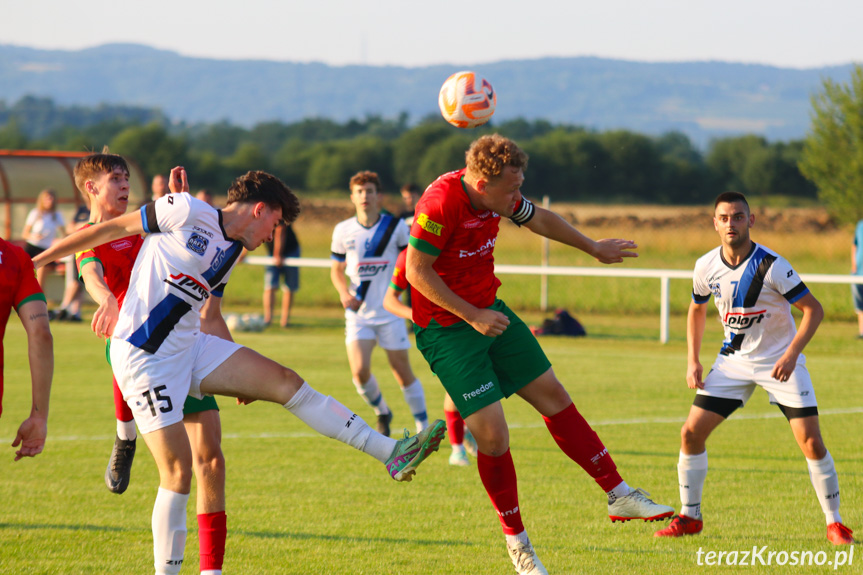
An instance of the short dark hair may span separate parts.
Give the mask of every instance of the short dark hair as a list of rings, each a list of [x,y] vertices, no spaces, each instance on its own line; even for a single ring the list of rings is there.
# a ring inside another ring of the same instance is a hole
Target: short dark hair
[[[73,170],[73,175],[76,186],[84,199],[86,205],[90,207],[90,199],[85,189],[85,184],[87,180],[93,179],[103,173],[112,173],[116,168],[120,168],[128,175],[130,174],[127,162],[122,156],[105,152],[90,155],[80,159],[76,164]]]
[[[381,192],[382,190],[381,182],[377,173],[372,171],[361,171],[352,176],[349,182],[349,188],[351,189],[356,185],[364,185],[368,183],[374,184],[377,192]]]
[[[292,190],[278,178],[268,173],[261,171],[250,171],[235,179],[228,190],[227,206],[235,202],[244,203],[253,203],[262,202],[272,209],[280,207],[282,211],[282,219],[289,224],[295,221],[300,212],[299,200]]]
[[[407,192],[413,194],[419,195],[423,192],[418,185],[414,183],[408,183],[401,186],[400,192]]]
[[[734,191],[726,191],[717,196],[714,203],[714,211],[720,203],[729,203],[740,202],[746,206],[747,213],[750,209],[747,199],[742,193]]]

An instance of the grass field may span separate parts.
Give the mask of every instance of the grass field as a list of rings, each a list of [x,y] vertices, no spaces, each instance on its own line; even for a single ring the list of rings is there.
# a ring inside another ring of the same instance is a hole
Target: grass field
[[[316,435],[280,407],[260,404],[239,407],[222,398],[223,448],[227,457],[229,534],[225,573],[262,574],[496,574],[512,572],[497,519],[473,468],[450,468],[444,451],[424,463],[412,484],[393,483],[381,464],[338,443]],[[537,414],[516,398],[505,402],[525,524],[542,560],[551,573],[699,573],[707,567],[697,565],[697,552],[749,550],[767,545],[769,551],[823,551],[832,562],[835,548],[826,541],[824,519],[810,485],[805,463],[784,420],[758,391],[745,409],[717,431],[709,444],[711,466],[703,503],[707,527],[701,536],[671,541],[651,537],[658,524],[608,522],[604,495],[586,474],[558,450]],[[38,457],[13,463],[12,437],[30,408],[26,340],[19,322],[12,319],[5,338],[6,388],[0,433],[0,499],[0,574],[152,573],[150,518],[158,477],[150,455],[140,444],[130,489],[120,497],[107,492],[102,478],[115,433],[109,374],[102,347],[85,325],[53,324],[56,364],[47,450]],[[693,398],[682,379],[685,368],[684,319],[674,317],[670,344],[657,344],[655,316],[581,313],[589,337],[577,339],[543,338],[543,345],[578,406],[603,439],[629,484],[650,490],[656,500],[678,507],[676,469],[680,425]],[[847,321],[825,323],[806,352],[817,388],[825,440],[839,468],[844,523],[863,534],[863,488],[861,347]],[[334,396],[369,420],[373,417],[351,386],[344,352],[341,314],[332,308],[299,307],[292,329],[238,335],[236,339],[294,368],[319,390]],[[395,429],[413,425],[379,351],[374,368],[396,413]],[[412,363],[424,383],[431,413],[441,418],[442,391],[415,349]],[[823,573],[833,566],[782,567],[721,567],[723,573]],[[197,573],[197,538],[194,506],[190,504],[184,573]],[[710,322],[702,361],[709,365],[721,339],[717,322]],[[837,568],[840,573],[860,573],[863,560],[858,549],[852,565]],[[257,293],[257,281],[238,279],[242,291]],[[524,319],[536,324],[540,315],[528,312]]]

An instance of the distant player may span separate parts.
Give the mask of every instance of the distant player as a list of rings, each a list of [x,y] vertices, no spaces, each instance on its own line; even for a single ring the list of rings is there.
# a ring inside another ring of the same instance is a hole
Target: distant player
[[[182,407],[188,395],[198,398],[213,394],[278,403],[322,435],[341,441],[381,461],[395,480],[411,480],[417,466],[437,449],[446,427],[440,420],[416,436],[397,441],[374,432],[365,422],[338,402],[315,391],[297,373],[234,342],[201,332],[201,312],[207,302],[214,321],[222,321],[219,303],[232,270],[243,248],[253,250],[270,239],[279,220],[293,221],[299,213],[299,202],[291,190],[275,177],[263,172],[250,172],[232,182],[224,209],[219,210],[186,194],[168,194],[136,211],[88,228],[61,240],[35,259],[37,267],[66,255],[136,234],[147,234],[133,270],[129,289],[112,337],[111,366],[141,433],[159,469],[160,485],[153,512],[154,565],[158,574],[176,574],[181,570],[186,534],[186,511],[192,472],[192,454],[183,421]],[[185,170],[180,166],[171,171],[171,179],[188,188]]]
[[[203,398],[187,397],[183,406],[183,422],[192,447],[193,467],[198,483],[196,506],[200,549],[199,556],[201,571],[213,575],[221,573],[225,553],[227,530],[225,495],[225,460],[220,446],[221,428],[218,407],[212,395]],[[143,243],[141,235],[132,235],[77,253],[76,261],[87,290],[99,306],[94,315],[91,327],[98,336],[110,339],[119,317],[119,310],[123,305],[135,261]],[[129,190],[129,170],[124,158],[115,154],[101,153],[82,158],[75,166],[74,173],[76,184],[90,207],[91,225],[111,220],[124,214],[128,206]],[[131,468],[136,449],[136,430],[132,412],[126,404],[114,378],[113,383],[118,433],[104,477],[109,490],[120,495],[129,485]],[[202,331],[230,339],[228,331],[220,332],[221,323],[202,321]],[[206,312],[208,304],[204,304],[204,319],[211,319]]]
[[[407,246],[410,231],[404,221],[380,209],[380,182],[377,173],[366,171],[355,174],[350,181],[351,200],[356,209],[356,216],[337,224],[333,233],[331,249],[332,255],[331,280],[345,309],[346,327],[346,348],[354,385],[362,398],[374,411],[378,418],[378,432],[389,436],[392,412],[383,396],[376,378],[371,372],[371,353],[378,343],[385,351],[394,376],[413,415],[418,433],[429,424],[423,387],[412,371],[408,351],[411,346],[404,321],[384,309],[383,300],[399,252]]]
[[[496,295],[500,282],[494,274],[494,250],[501,218],[506,217],[518,225],[588,253],[603,263],[616,263],[635,256],[633,242],[619,239],[592,241],[553,212],[537,207],[520,194],[528,157],[512,140],[495,135],[482,137],[472,143],[466,155],[466,168],[442,175],[429,186],[418,203],[407,255],[407,278],[412,287],[412,304],[417,346],[449,394],[476,439],[479,450],[477,461],[480,478],[500,519],[511,558],[519,574],[538,575],[547,573],[532,547],[521,518],[515,469],[509,448],[509,431],[500,400],[517,393],[540,413],[561,450],[589,473],[608,496],[608,514],[612,521],[633,519],[656,520],[672,516],[673,508],[653,503],[643,490],[630,488],[623,480],[605,446],[577,410],[531,331]]]
[[[839,485],[834,463],[822,440],[815,394],[802,352],[815,333],[823,317],[823,308],[787,261],[776,253],[750,240],[750,229],[756,221],[743,194],[727,191],[716,198],[714,208],[714,226],[722,244],[697,260],[687,323],[688,362],[686,379],[689,388],[697,390],[688,418],[682,428],[678,472],[682,508],[669,526],[654,533],[659,537],[676,537],[700,533],[703,528],[701,509],[703,487],[708,467],[706,441],[711,432],[749,399],[756,387],[762,387],[785,416],[807,461],[811,481],[827,521],[827,539],[837,545],[853,543],[852,531],[843,525],[839,512]],[[713,295],[726,337],[710,372],[704,378],[700,355],[709,298]],[[803,313],[798,332],[790,309],[792,304]]]
[[[452,451],[449,458],[449,464],[456,466],[470,466],[470,461],[467,454],[477,457],[477,448],[476,443],[471,433],[465,426],[463,420],[450,396],[445,393],[444,404],[444,411],[448,434]],[[405,248],[398,256],[392,278],[384,296],[383,305],[386,310],[397,316],[412,321],[412,311],[410,306],[400,300],[402,294],[409,295],[410,287],[406,278],[406,259],[407,251]]]
[[[34,267],[29,255],[22,249],[0,238],[0,416],[2,412],[4,358],[3,341],[7,324],[12,308],[16,310],[27,335],[28,345],[28,355],[31,377],[32,400],[30,415],[20,426],[11,447],[21,447],[16,451],[15,462],[24,457],[33,457],[43,451],[47,435],[47,422],[54,361],[52,336],[50,330],[46,299],[36,278]]]

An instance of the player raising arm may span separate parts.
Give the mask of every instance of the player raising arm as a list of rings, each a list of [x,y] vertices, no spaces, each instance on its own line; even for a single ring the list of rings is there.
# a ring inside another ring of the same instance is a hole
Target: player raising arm
[[[533,550],[520,516],[515,469],[509,447],[509,431],[500,400],[517,393],[540,413],[561,450],[589,473],[608,496],[608,514],[612,521],[634,519],[655,520],[672,516],[673,508],[653,503],[644,491],[627,486],[604,445],[578,410],[528,327],[496,295],[500,282],[494,274],[494,252],[501,217],[507,217],[520,226],[588,253],[604,263],[616,263],[637,255],[635,242],[619,239],[592,241],[554,213],[535,206],[520,194],[528,157],[513,141],[495,134],[474,140],[466,154],[466,168],[440,177],[429,186],[418,203],[407,255],[407,278],[412,287],[412,303],[417,345],[464,417],[478,444],[477,464],[481,480],[500,519],[510,555],[518,574],[537,575],[547,573]]]
[[[250,172],[232,182],[226,208],[219,210],[186,194],[169,194],[133,212],[85,229],[52,246],[35,262],[40,266],[62,256],[135,234],[147,234],[133,270],[130,285],[111,341],[111,366],[137,425],[160,470],[160,486],[152,514],[156,573],[178,573],[182,564],[185,535],[186,504],[190,490],[192,456],[181,409],[188,394],[197,398],[215,394],[278,403],[321,434],[341,441],[381,461],[395,480],[411,480],[417,466],[437,448],[446,428],[439,420],[416,436],[397,441],[377,433],[342,404],[313,390],[297,373],[234,342],[201,332],[201,310],[209,298],[220,298],[243,247],[253,250],[271,238],[278,221],[292,222],[299,214],[299,202],[293,192],[277,178],[264,172]],[[181,168],[172,176],[186,178]]]
[[[54,367],[53,340],[50,330],[46,299],[37,280],[32,262],[24,250],[0,238],[0,414],[2,414],[3,378],[3,340],[11,310],[15,307],[27,335],[32,394],[31,412],[18,429],[11,447],[17,447],[15,462],[24,457],[32,457],[42,452],[47,436],[47,421],[49,409],[49,399]]]

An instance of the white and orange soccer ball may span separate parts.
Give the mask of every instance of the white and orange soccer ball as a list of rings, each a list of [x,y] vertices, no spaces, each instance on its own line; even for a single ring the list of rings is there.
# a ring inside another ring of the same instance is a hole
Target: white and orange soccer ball
[[[440,90],[438,103],[442,115],[447,122],[459,128],[473,128],[487,123],[495,112],[496,104],[496,94],[490,82],[472,71],[461,71],[452,75],[445,81]]]

